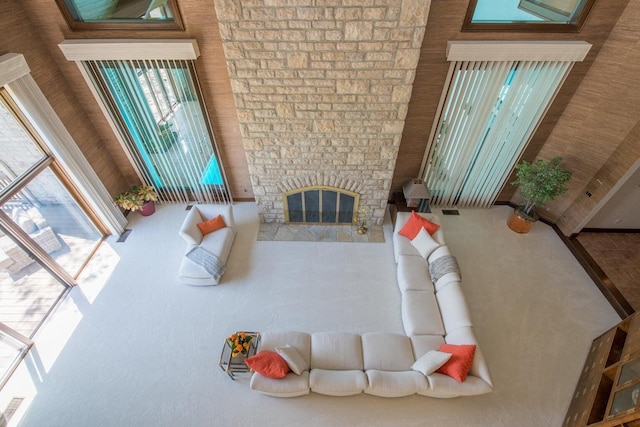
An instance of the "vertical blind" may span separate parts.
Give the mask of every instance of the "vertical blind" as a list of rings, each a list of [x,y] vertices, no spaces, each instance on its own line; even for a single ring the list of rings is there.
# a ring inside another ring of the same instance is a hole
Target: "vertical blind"
[[[568,61],[458,61],[451,64],[451,78],[437,124],[437,131],[433,134],[424,174],[424,179],[431,192],[433,206],[488,207],[493,204],[512,170],[538,125],[573,63]]]
[[[130,159],[145,182],[155,187],[161,201],[187,202],[193,200],[202,203],[230,203],[230,198],[214,139],[201,98],[192,61],[182,60],[103,60],[99,61],[82,61],[125,145]]]

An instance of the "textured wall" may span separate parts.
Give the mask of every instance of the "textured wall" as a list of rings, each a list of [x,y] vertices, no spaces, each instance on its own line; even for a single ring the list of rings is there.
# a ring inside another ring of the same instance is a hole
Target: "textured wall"
[[[360,206],[366,207],[370,223],[381,224],[385,210],[426,24],[429,2],[424,0],[366,1],[335,0],[295,2],[294,8],[288,0],[223,1],[215,1],[217,14],[255,197],[262,220],[266,222],[284,222],[281,184],[292,179],[324,181],[325,177],[356,182],[361,188]]]
[[[631,0],[627,7],[589,71],[540,153],[541,157],[549,158],[558,155],[563,156],[568,168],[574,172],[567,194],[548,204],[549,211],[545,212],[566,235],[579,231],[577,227],[592,214],[595,207],[629,169],[640,156],[640,73],[636,67],[628,64],[640,64],[640,52],[637,48],[640,42],[640,0]],[[591,193],[593,197],[586,196],[586,190]]]

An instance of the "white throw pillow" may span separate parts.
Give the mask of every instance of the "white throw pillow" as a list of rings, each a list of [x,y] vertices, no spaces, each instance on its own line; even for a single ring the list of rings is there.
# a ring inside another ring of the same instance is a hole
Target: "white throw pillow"
[[[441,246],[423,227],[413,240],[411,240],[411,244],[415,247],[423,258],[427,259],[432,252],[436,249]]]
[[[435,350],[433,350],[428,352],[417,360],[411,367],[412,370],[420,372],[426,376],[431,374],[442,366],[451,358],[452,354]]]
[[[296,349],[289,345],[281,347],[276,347],[275,350],[286,362],[291,370],[293,372],[298,375],[302,375],[300,374],[309,368],[308,364]]]

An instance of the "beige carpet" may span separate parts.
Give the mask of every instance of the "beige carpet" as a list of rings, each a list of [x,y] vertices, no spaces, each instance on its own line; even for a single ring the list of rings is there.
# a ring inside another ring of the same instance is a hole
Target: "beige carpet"
[[[459,216],[441,216],[447,240],[461,267],[464,289],[479,341],[492,372],[495,390],[487,395],[446,400],[415,396],[390,400],[366,395],[338,398],[314,394],[294,399],[271,398],[249,390],[247,375],[233,381],[216,365],[224,337],[237,330],[299,330],[311,332],[333,330],[402,332],[400,296],[395,279],[390,220],[384,224],[385,243],[355,243],[258,241],[257,209],[254,203],[237,203],[233,208],[239,230],[221,286],[200,288],[179,284],[176,275],[185,244],[176,233],[185,214],[184,206],[162,205],[151,218],[131,217],[133,231],[124,244],[110,239],[81,278],[81,287],[74,290],[38,338],[37,350],[0,394],[0,408],[14,396],[26,397],[13,419],[23,419],[22,426],[492,426],[560,426],[592,339],[619,321],[615,313],[550,227],[538,222],[527,236],[513,233],[505,226],[510,208],[498,207],[488,210],[461,210]]]

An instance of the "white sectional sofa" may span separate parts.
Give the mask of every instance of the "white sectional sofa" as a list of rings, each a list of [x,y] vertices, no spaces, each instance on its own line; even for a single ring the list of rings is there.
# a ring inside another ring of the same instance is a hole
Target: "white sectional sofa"
[[[425,260],[408,239],[398,233],[410,217],[410,213],[398,212],[393,236],[394,250],[397,266],[397,281],[402,297],[402,317],[406,335],[382,332],[358,334],[347,332],[324,332],[311,334],[291,331],[267,332],[262,333],[260,349],[274,351],[279,347],[289,345],[295,348],[304,360],[306,369],[299,375],[290,372],[282,379],[269,378],[257,372],[253,373],[250,384],[251,389],[271,396],[292,397],[304,395],[312,392],[334,396],[345,396],[363,393],[384,397],[399,397],[416,394],[430,397],[449,398],[489,393],[493,387],[488,367],[474,334],[473,327],[461,286],[461,275],[459,271],[449,271],[433,283],[429,269],[429,263],[450,254],[445,242],[442,227],[431,236],[440,244]],[[438,350],[443,343],[458,345],[476,345],[472,365],[467,377],[462,382],[442,373],[434,372],[426,375],[411,368],[415,361],[432,350]],[[439,218],[432,214],[419,214],[433,223],[439,224]]]

